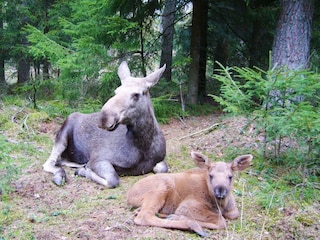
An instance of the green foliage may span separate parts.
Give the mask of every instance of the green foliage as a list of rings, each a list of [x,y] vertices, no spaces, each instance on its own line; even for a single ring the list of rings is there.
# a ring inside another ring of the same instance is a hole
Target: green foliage
[[[181,107],[176,103],[170,100],[169,97],[170,96],[163,96],[161,97],[153,98],[152,100],[154,107],[155,114],[158,121],[158,122],[163,123],[168,123],[171,117],[176,118],[183,115]]]
[[[0,136],[0,143],[1,147],[0,158],[0,171],[1,175],[0,184],[0,193],[2,200],[6,200],[8,198],[9,194],[13,189],[10,183],[17,177],[18,171],[12,160],[10,154],[13,150],[13,149],[6,139],[1,135]]]
[[[30,24],[23,29],[27,35],[30,44],[29,53],[33,58],[38,60],[47,59],[53,68],[58,74],[54,77],[51,95],[59,99],[68,100],[71,106],[75,106],[89,98],[96,98],[103,102],[113,93],[115,85],[118,86],[118,78],[113,74],[106,76],[105,72],[114,72],[115,66],[118,66],[118,59],[127,55],[132,56],[136,53],[144,55],[143,49],[150,49],[150,52],[159,51],[156,47],[160,41],[158,39],[159,32],[152,28],[153,21],[147,17],[154,14],[155,10],[160,7],[157,1],[146,2],[136,1],[134,6],[128,2],[110,1],[104,1],[100,0],[94,1],[82,0],[78,1],[74,1],[63,2],[59,1],[50,6],[49,16],[47,25],[34,26]],[[141,68],[143,74],[145,71],[145,63],[143,62]],[[153,40],[152,44],[149,44],[149,40]],[[136,61],[135,66],[141,64]],[[155,45],[153,39],[157,39]],[[23,90],[27,91],[30,89],[24,88]],[[130,17],[132,13],[134,17]]]
[[[221,96],[211,96],[224,107],[224,111],[239,115],[245,115],[254,123],[258,134],[263,134],[264,141],[261,147],[265,158],[268,156],[277,163],[284,163],[305,169],[304,173],[299,180],[290,176],[290,181],[295,183],[302,182],[304,178],[312,170],[306,170],[311,168],[315,175],[319,175],[319,168],[320,144],[320,120],[319,116],[320,108],[320,100],[319,96],[320,90],[319,74],[307,70],[293,71],[282,69],[273,69],[266,71],[256,68],[255,69],[234,67],[224,67],[220,65],[221,69],[219,74],[214,75],[214,78],[222,83]]]

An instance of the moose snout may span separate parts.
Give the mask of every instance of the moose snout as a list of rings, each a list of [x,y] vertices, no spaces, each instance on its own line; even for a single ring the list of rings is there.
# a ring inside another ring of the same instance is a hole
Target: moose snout
[[[218,186],[214,188],[214,194],[217,199],[223,199],[227,196],[228,192],[228,189],[222,186]]]
[[[108,116],[107,114],[101,113],[100,113],[99,128],[105,129],[109,131],[112,131],[116,129],[119,123],[119,121],[116,117]]]

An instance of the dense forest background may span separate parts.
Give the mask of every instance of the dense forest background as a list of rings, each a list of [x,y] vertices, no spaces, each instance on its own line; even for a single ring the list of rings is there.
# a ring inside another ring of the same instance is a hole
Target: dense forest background
[[[223,1],[217,0],[169,0],[165,1],[151,0],[146,1],[100,0],[91,1],[87,0],[14,0],[10,1],[0,0],[0,74],[1,96],[14,93],[26,93],[34,97],[50,99],[63,99],[75,106],[85,100],[94,99],[104,103],[119,83],[115,69],[121,60],[127,60],[136,75],[145,75],[148,71],[166,63],[167,68],[161,88],[156,90],[153,96],[169,94],[189,104],[207,103],[207,94],[219,94],[220,84],[212,75],[220,68],[217,62],[223,66],[256,67],[265,70],[275,67],[287,66],[291,69],[310,68],[317,70],[320,61],[319,52],[320,45],[319,30],[320,26],[319,3],[312,0],[227,0]]]

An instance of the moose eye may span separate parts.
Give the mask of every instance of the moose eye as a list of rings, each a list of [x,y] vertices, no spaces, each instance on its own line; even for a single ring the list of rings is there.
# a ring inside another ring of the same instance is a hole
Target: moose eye
[[[230,176],[228,177],[231,182],[233,177],[233,176]]]

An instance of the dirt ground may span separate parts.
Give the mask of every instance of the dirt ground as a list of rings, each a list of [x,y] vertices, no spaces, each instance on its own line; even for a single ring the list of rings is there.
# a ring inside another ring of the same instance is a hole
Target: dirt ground
[[[42,171],[42,165],[46,159],[41,162],[35,162],[30,165],[27,170],[15,183],[15,191],[12,196],[10,207],[17,211],[17,215],[12,217],[11,224],[4,227],[5,236],[24,236],[23,239],[42,239],[46,240],[55,239],[175,239],[201,239],[196,234],[186,231],[172,230],[150,227],[136,226],[133,221],[134,215],[132,210],[126,204],[126,193],[132,184],[144,176],[132,177],[122,177],[120,186],[115,189],[105,189],[101,186],[86,179],[77,177],[73,175],[74,170],[66,168],[68,180],[64,186],[58,187],[53,184],[51,175]],[[191,159],[187,153],[194,149],[221,159],[226,148],[241,149],[241,148],[256,149],[260,142],[259,138],[252,138],[253,128],[249,127],[244,130],[246,122],[240,118],[224,118],[218,115],[211,115],[202,117],[190,117],[184,120],[172,119],[169,124],[161,125],[167,142],[167,160],[170,167],[170,172],[178,172],[193,167]],[[243,226],[240,235],[234,231],[236,224],[242,224],[243,220],[241,216],[241,219],[230,222],[226,230],[216,231],[207,231],[211,239],[258,239],[273,239],[269,232],[263,232],[261,237],[262,222],[254,226]],[[54,134],[60,125],[52,123],[43,123],[40,130],[44,134],[50,134],[53,142]],[[49,156],[51,148],[42,147],[45,155]],[[263,219],[263,216],[250,216],[256,218]],[[284,234],[282,239],[291,239]],[[251,228],[258,228],[254,231],[247,229]]]

